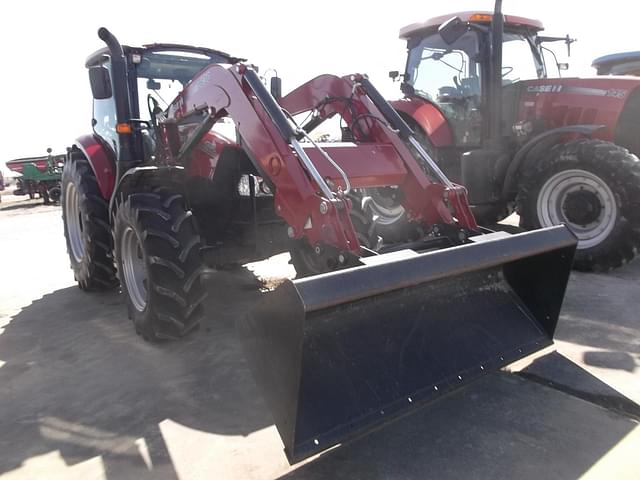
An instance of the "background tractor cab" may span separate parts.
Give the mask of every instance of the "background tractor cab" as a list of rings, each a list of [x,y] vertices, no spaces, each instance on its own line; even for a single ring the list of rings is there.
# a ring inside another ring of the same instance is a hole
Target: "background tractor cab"
[[[564,42],[570,54],[571,37],[543,37],[541,21],[501,13],[501,0],[497,0],[495,12],[463,12],[434,18],[402,28],[399,37],[407,41],[407,59],[404,73],[390,72],[390,78],[400,78],[404,98],[391,103],[412,128],[449,178],[467,187],[473,211],[480,224],[491,225],[517,210],[521,227],[529,229],[566,223],[580,240],[575,266],[584,270],[604,270],[622,265],[635,256],[640,243],[636,210],[640,201],[640,167],[635,154],[640,153],[640,80],[628,78],[559,78],[568,65],[559,62],[555,54],[544,45],[550,42]],[[386,207],[394,215],[384,220],[389,224],[402,220],[402,211]],[[619,177],[637,179],[620,185]]]
[[[400,37],[408,39],[408,56],[402,89],[405,93],[424,98],[436,104],[445,115],[453,130],[454,144],[479,146],[492,134],[489,119],[485,122],[483,118],[497,108],[499,101],[492,102],[491,88],[508,86],[526,79],[546,78],[548,72],[542,42],[562,40],[570,44],[573,40],[568,37],[540,37],[536,34],[543,29],[542,22],[520,17],[508,16],[502,34],[502,65],[494,67],[491,61],[491,13],[462,12],[452,17],[436,17],[423,23],[409,25],[401,30]],[[553,54],[552,70],[565,69],[567,64],[559,64]]]
[[[592,63],[592,67],[596,69],[598,75],[623,75],[640,76],[640,51],[633,51],[631,52],[615,53],[596,58]]]

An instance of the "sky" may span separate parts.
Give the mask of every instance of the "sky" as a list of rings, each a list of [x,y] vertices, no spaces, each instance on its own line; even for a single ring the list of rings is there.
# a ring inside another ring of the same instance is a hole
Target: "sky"
[[[162,1],[46,1],[20,0],[4,7],[0,19],[0,90],[3,108],[0,117],[0,163],[18,157],[44,155],[48,146],[61,153],[79,136],[91,131],[91,96],[84,62],[87,56],[104,45],[97,37],[97,29],[102,26],[109,28],[123,44],[136,45],[160,42],[182,43],[215,48],[249,60],[263,70],[277,68],[285,93],[321,73],[346,74],[357,72],[367,73],[378,88],[390,99],[400,97],[398,85],[388,78],[388,71],[404,69],[405,44],[397,36],[402,26],[438,15],[468,10],[493,10],[492,0],[404,1],[321,0],[317,2],[299,1]],[[635,2],[616,0],[600,3],[569,0],[503,0],[503,12],[541,19],[548,35],[570,35],[578,40],[572,47],[569,75],[591,76],[595,72],[590,66],[593,59],[603,54],[640,49]],[[567,60],[565,46],[557,43],[555,49],[561,62]]]

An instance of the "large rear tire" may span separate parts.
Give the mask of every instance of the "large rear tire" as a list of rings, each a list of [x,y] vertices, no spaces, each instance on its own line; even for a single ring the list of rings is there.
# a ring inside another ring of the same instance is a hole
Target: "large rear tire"
[[[532,229],[565,223],[579,239],[574,265],[577,270],[588,271],[605,271],[622,266],[636,256],[640,247],[640,162],[637,157],[618,145],[600,140],[583,140],[555,146],[546,156],[523,173],[516,202],[522,228]]]
[[[64,230],[69,257],[76,281],[81,289],[91,291],[111,289],[118,285],[111,253],[111,231],[107,201],[102,197],[94,174],[87,160],[81,157],[75,157],[67,163],[63,172],[61,201]]]
[[[131,193],[118,208],[115,219],[114,236],[115,251],[119,277],[126,297],[129,315],[135,326],[136,332],[151,341],[180,338],[196,328],[202,315],[206,292],[201,280],[204,269],[200,252],[201,242],[191,214],[180,194],[158,190],[151,192]]]

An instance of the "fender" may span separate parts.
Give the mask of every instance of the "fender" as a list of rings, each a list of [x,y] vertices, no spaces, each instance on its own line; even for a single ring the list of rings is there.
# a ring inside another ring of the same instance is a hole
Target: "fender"
[[[505,199],[510,195],[517,192],[517,181],[518,173],[543,152],[559,142],[560,138],[568,134],[575,134],[586,137],[590,137],[596,132],[605,128],[605,125],[572,125],[557,128],[546,131],[534,137],[523,145],[516,153],[511,161],[506,165],[497,165],[497,178],[502,178],[502,174],[505,170],[502,195]]]
[[[84,156],[88,161],[95,175],[100,191],[105,199],[109,200],[112,195],[115,183],[116,175],[115,161],[112,154],[102,143],[96,135],[89,134],[80,137],[74,142],[74,146],[83,153]]]
[[[454,143],[453,131],[447,119],[437,106],[432,103],[420,98],[413,97],[389,102],[396,110],[409,116],[425,131],[435,148],[452,146]]]
[[[143,185],[152,185],[157,178],[157,185],[167,185],[174,182],[180,185],[184,185],[184,179],[185,169],[181,166],[167,166],[144,166],[131,168],[125,172],[115,188],[109,204],[110,215],[113,216],[118,203],[118,199],[121,200],[128,195],[132,188],[137,188]]]

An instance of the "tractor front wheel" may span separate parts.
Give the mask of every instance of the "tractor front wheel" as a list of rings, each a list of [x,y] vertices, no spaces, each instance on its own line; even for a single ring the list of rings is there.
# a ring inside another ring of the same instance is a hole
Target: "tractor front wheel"
[[[63,171],[61,201],[64,230],[69,257],[76,281],[81,289],[91,291],[111,289],[118,285],[111,253],[111,231],[107,201],[102,196],[92,169],[85,158],[77,157],[70,160]]]
[[[206,292],[200,278],[204,270],[200,252],[201,243],[191,213],[180,194],[174,192],[166,193],[159,191],[131,193],[117,209],[115,221],[114,236],[115,253],[119,276],[127,302],[129,316],[134,323],[136,332],[150,341],[180,338],[196,328],[202,315]]]
[[[573,268],[584,271],[605,271],[622,266],[636,256],[640,247],[640,216],[637,212],[640,207],[640,160],[625,149],[610,142],[598,140],[579,140],[555,146],[546,157],[523,173],[517,199],[517,207],[522,228],[532,229],[565,223],[578,238],[578,247]]]

